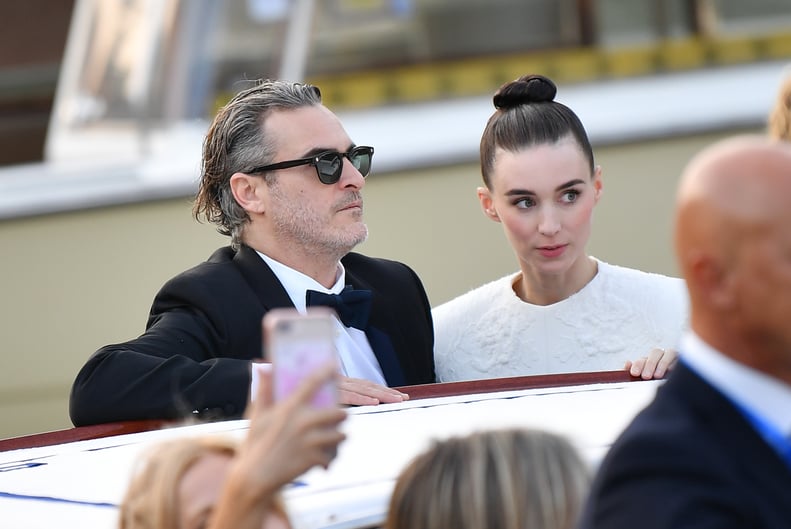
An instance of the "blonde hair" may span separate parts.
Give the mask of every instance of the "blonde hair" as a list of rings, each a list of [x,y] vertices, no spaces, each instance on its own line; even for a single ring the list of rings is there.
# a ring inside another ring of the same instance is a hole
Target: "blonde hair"
[[[238,442],[231,438],[217,436],[184,438],[159,443],[151,447],[138,462],[119,510],[119,529],[177,529],[180,524],[180,507],[178,499],[179,486],[183,476],[195,463],[208,454],[219,454],[234,457],[238,449]],[[274,512],[287,519],[282,502],[278,498],[274,503]]]
[[[791,141],[791,75],[789,75],[781,85],[773,107],[769,114],[767,131],[768,130],[769,137],[776,140]]]
[[[543,431],[508,429],[482,432],[437,442],[428,450],[414,459],[398,478],[391,499],[385,529],[438,529],[451,527],[455,529],[571,529],[578,518],[590,481],[590,473],[575,448],[563,437]]]

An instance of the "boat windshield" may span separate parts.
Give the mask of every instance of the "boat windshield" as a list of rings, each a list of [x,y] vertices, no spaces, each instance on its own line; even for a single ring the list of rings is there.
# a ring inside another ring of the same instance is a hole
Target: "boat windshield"
[[[561,83],[640,76],[670,69],[701,68],[713,55],[698,52],[700,36],[737,35],[742,28],[753,36],[783,29],[786,43],[791,9],[785,1],[755,0],[747,10],[740,0],[704,2],[636,0],[627,4],[618,0],[579,1],[573,0],[127,0],[121,1],[77,0],[47,143],[47,159],[131,156],[149,156],[184,143],[194,144],[219,106],[245,85],[263,77],[315,82],[322,90],[325,103],[335,110],[378,107],[489,94],[499,85],[527,71],[542,71]],[[743,60],[761,59],[758,54],[774,49],[770,41],[761,42]]]

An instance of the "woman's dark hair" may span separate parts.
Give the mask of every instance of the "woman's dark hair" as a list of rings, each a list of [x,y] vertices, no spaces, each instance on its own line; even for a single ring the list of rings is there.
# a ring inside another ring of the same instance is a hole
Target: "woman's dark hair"
[[[543,144],[553,144],[570,135],[575,139],[589,163],[591,173],[594,168],[593,152],[586,132],[579,118],[570,108],[554,100],[557,90],[555,85],[549,78],[539,75],[527,75],[503,85],[495,94],[493,100],[496,111],[489,119],[481,139],[480,148],[480,156],[482,177],[487,187],[491,188],[490,176],[494,163],[497,148],[512,152],[531,146]]]

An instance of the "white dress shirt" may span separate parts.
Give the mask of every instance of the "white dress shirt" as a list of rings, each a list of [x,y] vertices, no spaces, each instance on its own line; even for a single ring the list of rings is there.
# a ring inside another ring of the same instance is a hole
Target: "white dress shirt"
[[[724,355],[706,343],[698,336],[691,331],[686,333],[682,339],[680,356],[683,361],[710,384],[716,388],[739,407],[763,421],[766,425],[787,438],[791,438],[791,386],[775,378],[746,366]],[[765,432],[758,432],[766,438]]]
[[[340,372],[345,376],[368,380],[383,385],[387,385],[381,368],[364,331],[354,328],[346,327],[336,317],[336,347],[338,354]],[[338,272],[336,281],[332,288],[328,289],[310,277],[283,264],[261,253],[257,252],[277,277],[289,296],[297,311],[304,314],[306,310],[306,290],[313,290],[325,293],[338,294],[345,288],[345,269],[341,263],[338,264]]]

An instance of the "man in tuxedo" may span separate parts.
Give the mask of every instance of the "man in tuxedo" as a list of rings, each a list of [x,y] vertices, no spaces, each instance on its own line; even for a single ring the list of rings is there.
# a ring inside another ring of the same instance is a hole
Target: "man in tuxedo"
[[[687,166],[679,186],[675,224],[675,242],[678,261],[689,288],[691,303],[691,330],[682,342],[680,362],[649,406],[638,415],[611,448],[598,471],[580,526],[585,529],[615,529],[637,527],[644,529],[713,528],[777,528],[791,525],[791,146],[757,137],[739,137],[720,142],[698,154]]]
[[[195,216],[215,223],[232,244],[215,252],[208,260],[168,281],[154,298],[145,333],[126,343],[105,346],[92,355],[77,376],[71,391],[70,416],[75,425],[138,419],[173,419],[195,414],[216,417],[240,417],[246,405],[251,385],[251,363],[262,358],[261,318],[275,307],[294,307],[301,312],[309,304],[333,305],[341,319],[335,332],[340,361],[339,393],[342,404],[364,405],[400,401],[408,397],[391,387],[434,382],[433,333],[429,302],[418,276],[403,263],[364,256],[350,251],[367,238],[361,190],[372,165],[373,147],[354,145],[338,118],[321,103],[320,90],[314,86],[265,80],[239,93],[218,112],[204,140],[200,185],[195,204]]]

